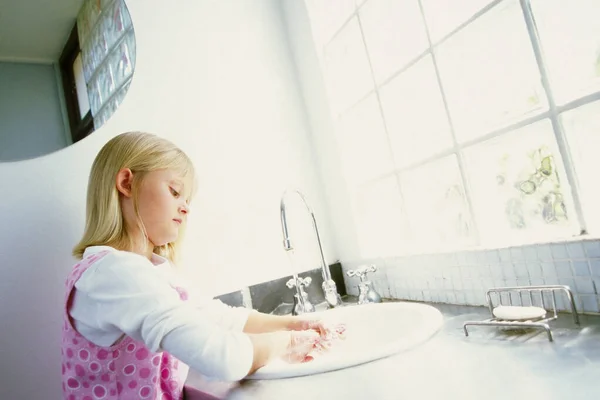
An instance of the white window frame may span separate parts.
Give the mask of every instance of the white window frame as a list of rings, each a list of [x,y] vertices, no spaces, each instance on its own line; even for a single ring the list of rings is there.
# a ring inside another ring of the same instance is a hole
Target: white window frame
[[[379,93],[380,89],[400,74],[428,55],[432,56],[437,82],[440,87],[446,113],[449,121],[453,145],[449,149],[412,164],[381,175],[359,185],[363,186],[393,176],[397,178],[403,173],[450,155],[456,155],[465,193],[465,198],[472,222],[474,241],[475,246],[481,246],[481,236],[477,227],[478,223],[472,202],[472,190],[469,186],[463,150],[542,120],[549,119],[551,123],[570,189],[577,222],[580,229],[579,236],[586,235],[588,230],[580,195],[579,185],[572,156],[569,150],[565,131],[560,120],[560,114],[593,102],[600,99],[600,91],[595,92],[571,101],[561,106],[557,106],[549,79],[546,65],[532,11],[530,0],[518,0],[522,12],[541,78],[548,106],[548,110],[528,116],[501,128],[490,131],[474,139],[460,143],[457,139],[455,129],[449,109],[443,82],[440,76],[435,50],[450,38],[506,0],[495,0],[491,2],[467,20],[438,40],[432,43],[421,0],[414,0],[418,2],[427,33],[428,48],[414,59],[400,68],[378,85],[371,65],[371,76],[373,80],[373,89],[352,105],[348,109],[375,94],[381,115],[384,115]],[[377,0],[368,0],[359,3],[354,11],[334,34],[324,45],[331,42],[354,17],[358,21],[363,43],[368,56],[368,51],[359,11],[367,2]],[[391,149],[388,129],[385,125],[385,132]],[[401,199],[403,188],[399,187]],[[485,243],[485,245],[497,245],[494,243]],[[535,239],[531,242],[540,242]]]

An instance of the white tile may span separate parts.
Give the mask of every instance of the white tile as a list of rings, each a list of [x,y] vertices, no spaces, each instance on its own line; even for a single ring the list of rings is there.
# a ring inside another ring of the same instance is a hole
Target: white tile
[[[467,291],[465,294],[466,298],[466,304],[471,305],[477,305],[477,300],[475,292],[471,291]]]
[[[513,264],[511,263],[502,263],[501,266],[504,278],[507,279],[515,279],[516,277],[515,269]]]
[[[530,280],[527,276],[526,278],[517,278],[517,282],[518,286],[529,286],[531,285]]]
[[[591,278],[592,277],[575,277],[574,280],[575,284],[575,288],[571,288],[575,291],[580,294],[596,294],[595,291],[594,284]]]
[[[446,292],[446,299],[448,304],[457,304],[457,300],[456,295],[454,291],[450,291]]]
[[[464,266],[468,264],[467,253],[468,252],[460,252],[456,254],[457,260],[459,266]]]
[[[593,295],[585,296],[587,295],[582,295],[581,297],[583,305],[583,311],[588,312],[598,312],[600,311],[599,306],[598,296]]]
[[[449,290],[453,289],[453,285],[451,280],[449,279],[444,279],[443,282],[443,289],[448,290]]]
[[[495,265],[500,263],[500,254],[498,250],[489,250],[487,251],[486,252],[486,259],[488,264],[491,265]]]
[[[542,268],[542,272],[544,277],[549,277],[556,276],[557,274],[555,266],[553,262],[542,262],[541,266]]]
[[[424,290],[423,293],[424,301],[432,301],[431,297],[431,291],[429,290]]]
[[[488,304],[487,302],[487,298],[485,294],[485,292],[476,292],[477,305],[482,305],[484,306]]]
[[[546,279],[537,277],[533,277],[529,279],[531,280],[530,281],[531,285],[538,286],[543,285],[545,284],[545,280]]]
[[[573,278],[563,278],[559,277],[559,284],[568,286],[571,290],[571,291],[575,293],[576,291],[575,284]]]
[[[487,277],[491,276],[491,274],[490,267],[487,265],[478,265],[474,268],[475,272],[475,276],[478,277]]]
[[[523,252],[525,260],[529,262],[536,261],[538,260],[538,256],[537,251],[535,246],[529,245],[523,247]]]
[[[522,247],[512,247],[511,249],[510,247],[510,252],[512,261],[521,261],[525,260],[525,256]]]
[[[454,289],[458,291],[465,289],[464,285],[464,281],[462,280],[458,280],[453,282]]]
[[[493,282],[493,287],[496,288],[502,287],[506,286],[506,282],[503,277],[498,277],[496,278],[492,278]]]
[[[461,278],[462,277],[463,279],[470,278],[471,276],[471,268],[468,266],[464,265],[460,267]]]
[[[518,286],[517,279],[506,279],[505,282],[507,287],[514,287]]]
[[[416,300],[421,301],[423,301],[423,293],[422,289],[420,289],[415,291],[415,296]]]
[[[501,262],[506,263],[510,262],[512,261],[510,251],[510,250],[506,248],[504,249],[500,249],[499,252]]]
[[[574,260],[576,261],[572,261],[572,265],[574,274],[576,276],[590,276],[590,268],[587,260]]]
[[[564,243],[554,243],[550,245],[551,247],[551,251],[552,255],[555,260],[561,260],[568,259],[569,257],[566,247]]]
[[[592,258],[600,258],[600,241],[596,240],[590,240],[592,241],[587,241],[583,242],[584,247],[587,257]]]
[[[538,278],[543,276],[542,268],[540,263],[538,262],[528,262],[527,265],[528,273],[530,277],[534,277]]]
[[[538,258],[542,261],[552,261],[553,259],[551,250],[550,245],[546,244],[542,245],[537,245],[536,248]]]
[[[584,249],[582,242],[573,242],[571,243],[567,243],[566,245],[568,254],[571,259],[582,259],[586,257]]]
[[[519,262],[514,264],[515,272],[517,279],[521,278],[521,279],[529,277],[529,273],[527,268],[527,264],[523,262]]]
[[[592,259],[588,262],[590,262],[590,269],[593,276],[595,276],[600,277],[600,259]]]
[[[486,277],[481,279],[481,285],[483,289],[483,290],[487,291],[487,290],[492,288],[496,285],[494,285],[494,280],[490,277]]]
[[[556,269],[557,275],[560,278],[568,278],[573,276],[573,273],[571,269],[571,266],[569,261],[556,261],[554,264]]]

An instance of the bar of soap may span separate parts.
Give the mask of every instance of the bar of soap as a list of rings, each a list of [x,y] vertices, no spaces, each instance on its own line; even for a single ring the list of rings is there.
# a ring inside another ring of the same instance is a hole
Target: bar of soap
[[[496,318],[504,320],[513,321],[522,321],[540,319],[546,316],[546,310],[540,307],[528,306],[499,306],[493,309],[493,314]]]

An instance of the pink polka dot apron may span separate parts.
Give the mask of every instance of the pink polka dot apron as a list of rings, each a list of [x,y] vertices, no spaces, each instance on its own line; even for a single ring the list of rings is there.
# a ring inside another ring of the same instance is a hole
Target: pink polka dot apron
[[[86,269],[110,252],[103,251],[87,257],[74,266],[66,281],[65,309],[63,316],[62,349],[62,383],[64,398],[68,400],[92,400],[101,399],[105,400],[124,399],[176,400],[182,399],[184,381],[189,367],[166,352],[152,353],[143,343],[126,336],[115,345],[107,347],[98,346],[86,339],[75,330],[68,315],[71,299],[71,294],[75,283]],[[179,294],[182,301],[187,300],[187,292],[181,288],[174,288]]]

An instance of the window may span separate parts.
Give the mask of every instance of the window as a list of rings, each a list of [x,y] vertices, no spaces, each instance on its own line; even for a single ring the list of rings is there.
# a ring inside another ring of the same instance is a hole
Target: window
[[[405,167],[420,161],[440,152],[453,148],[452,137],[449,124],[431,56],[426,56],[383,87],[380,92],[380,99],[396,164],[399,167]]]
[[[359,10],[359,15],[365,40],[376,81],[381,83],[400,68],[424,52],[428,48],[427,35],[419,8],[418,3],[413,1],[383,0],[369,1]],[[412,38],[407,42],[406,38]]]
[[[600,3],[596,0],[468,0],[337,0],[329,2],[307,0],[306,4],[331,103],[346,182],[350,190],[362,253],[366,256],[400,255],[408,252],[553,240],[587,233],[600,234],[600,197],[595,173],[600,167],[600,27],[595,17],[600,14]]]
[[[545,58],[545,63],[549,72],[552,90],[557,104],[561,105],[585,95],[596,92],[600,90],[600,26],[597,21],[600,10],[600,6],[596,0],[579,0],[566,2],[558,0],[532,1],[534,16]]]
[[[83,75],[83,66],[81,60],[81,52],[77,24],[73,28],[61,55],[59,62],[60,67],[64,93],[72,140],[75,143],[89,135],[94,129],[93,119],[87,95],[87,89]]]
[[[458,140],[462,142],[479,137],[490,131],[510,124],[530,113],[543,111],[547,108],[538,70],[518,0],[505,0],[441,44],[435,48],[442,85],[448,100],[448,107]]]

